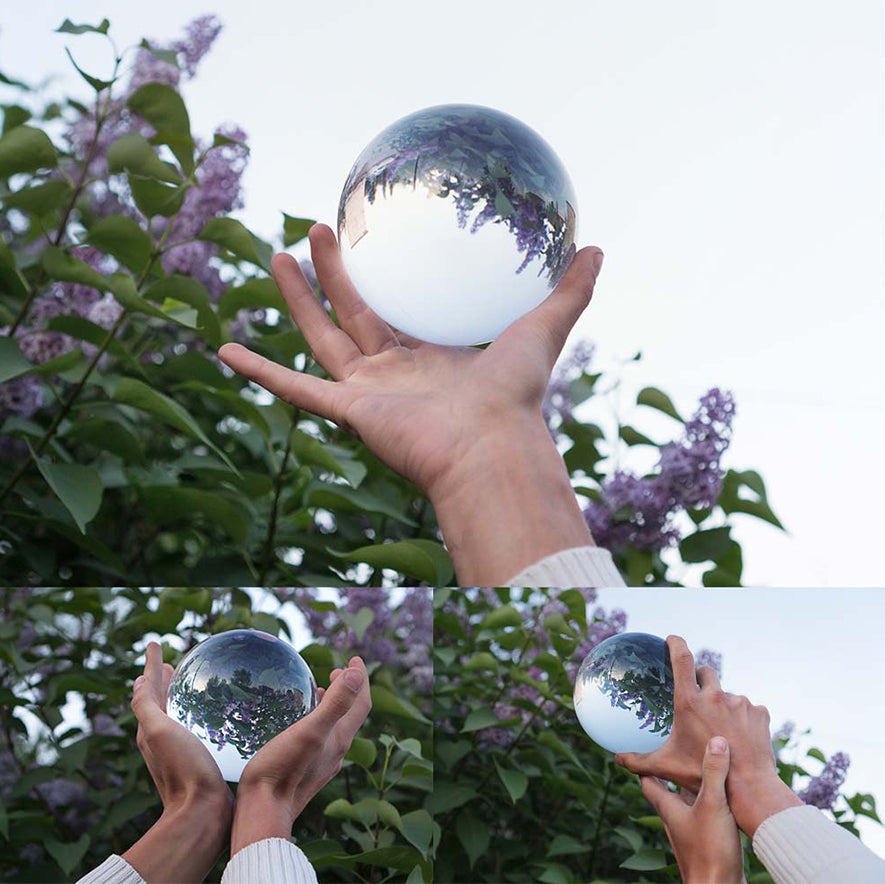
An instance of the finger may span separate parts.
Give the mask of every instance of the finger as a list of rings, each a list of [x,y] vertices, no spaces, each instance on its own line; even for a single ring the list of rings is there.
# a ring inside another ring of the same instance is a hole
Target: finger
[[[684,639],[678,636],[670,635],[667,639],[667,644],[674,677],[674,700],[678,703],[682,697],[687,697],[698,692],[694,658]]]
[[[702,690],[715,691],[721,691],[721,686],[718,674],[715,669],[709,666],[700,666],[696,668],[696,679]]]
[[[727,808],[726,781],[729,769],[730,757],[728,742],[724,737],[714,736],[708,741],[705,752],[702,769],[702,782],[697,801],[698,807]]]
[[[312,260],[321,286],[333,307],[340,325],[365,355],[373,355],[400,345],[389,325],[380,318],[364,301],[353,284],[343,264],[335,234],[326,224],[314,224],[309,232]]]
[[[555,362],[573,326],[592,298],[596,280],[602,265],[603,253],[596,247],[586,247],[577,252],[569,267],[554,290],[540,305],[513,324],[511,328],[535,327],[549,341],[550,369]]]
[[[342,379],[350,373],[350,367],[362,358],[363,354],[347,332],[336,326],[305,279],[298,262],[290,255],[281,252],[273,257],[271,267],[275,280],[295,322],[303,334],[317,360],[334,379]]]
[[[153,698],[158,704],[164,705],[162,702],[164,697],[163,688],[163,666],[162,649],[158,643],[151,641],[146,648],[144,674],[146,682],[152,692]]]
[[[238,344],[229,343],[222,346],[218,352],[219,358],[233,370],[258,384],[285,401],[340,424],[341,391],[335,383],[304,373],[285,368]]]
[[[317,697],[318,703],[321,702],[325,693],[326,689],[321,687],[317,687]]]
[[[330,684],[336,680],[343,670],[339,668],[335,668],[330,674]]]
[[[165,701],[168,696],[169,687],[174,673],[174,668],[169,663],[163,663],[163,703],[165,707]]]
[[[347,713],[342,718],[336,726],[336,731],[341,734],[349,743],[362,725],[372,708],[371,689],[368,673],[363,660],[358,656],[354,656],[349,660],[348,669],[361,671],[364,676],[364,685],[356,701]]]
[[[670,791],[662,781],[652,776],[642,776],[640,780],[643,794],[655,810],[658,815],[667,826],[671,825],[675,814],[681,812],[684,807],[677,794]]]
[[[329,730],[349,712],[356,702],[358,697],[363,689],[367,689],[368,682],[365,672],[358,669],[348,667],[330,686],[326,691],[322,703],[317,706],[311,717],[317,725]]]
[[[153,732],[166,718],[165,708],[158,703],[153,687],[147,675],[142,675],[135,679],[133,686],[133,694],[130,706],[139,724],[139,730],[143,729],[146,733]]]
[[[657,772],[657,760],[652,756],[656,753],[639,753],[627,752],[625,753],[619,753],[614,756],[614,761],[631,772],[641,776],[650,775],[655,775]]]

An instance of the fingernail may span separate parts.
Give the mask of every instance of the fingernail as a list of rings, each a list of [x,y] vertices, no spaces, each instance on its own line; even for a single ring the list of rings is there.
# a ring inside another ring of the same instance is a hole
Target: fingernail
[[[614,757],[614,762],[619,765],[622,765],[622,756],[618,754],[617,753]]]
[[[727,741],[722,737],[712,737],[709,744],[710,752],[713,754],[723,755],[727,753],[728,747]]]
[[[141,675],[143,676],[139,676],[135,679],[133,687],[137,689],[139,687],[143,684],[145,680],[145,676]]]
[[[363,675],[361,671],[349,668],[344,671],[343,678],[345,684],[351,691],[355,692],[359,691],[363,683]]]
[[[600,251],[595,254],[593,260],[594,273],[598,276],[603,264],[604,258],[604,254]]]

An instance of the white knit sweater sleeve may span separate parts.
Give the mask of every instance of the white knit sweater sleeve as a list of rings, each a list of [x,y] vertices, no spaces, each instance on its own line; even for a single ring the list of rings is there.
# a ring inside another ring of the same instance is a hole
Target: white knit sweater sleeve
[[[251,844],[236,853],[226,867],[221,880],[221,884],[318,884],[314,869],[302,851],[290,841],[280,838],[269,838]]]
[[[145,884],[144,880],[128,862],[118,855],[111,855],[101,865],[80,879],[76,884]]]
[[[770,874],[775,884],[879,884],[885,881],[885,862],[853,835],[828,818],[817,808],[805,805],[788,808],[771,816],[760,825],[753,838],[753,850]]]
[[[594,546],[583,546],[563,550],[546,557],[525,569],[507,581],[505,585],[513,587],[619,587],[626,585],[614,564],[609,550]]]

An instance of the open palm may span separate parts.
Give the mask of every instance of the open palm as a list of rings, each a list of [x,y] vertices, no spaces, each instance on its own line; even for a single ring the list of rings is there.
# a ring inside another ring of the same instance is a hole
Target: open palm
[[[227,365],[287,401],[330,420],[358,435],[381,460],[432,496],[484,429],[536,421],[552,368],[575,321],[589,302],[602,259],[601,250],[591,247],[580,250],[554,292],[538,307],[511,325],[494,343],[484,350],[468,347],[446,347],[422,342],[392,328],[367,306],[346,274],[332,229],[318,223],[309,231],[312,257],[320,283],[334,308],[340,328],[321,305],[293,257],[279,253],[272,262],[273,273],[282,294],[315,357],[333,380],[326,380],[278,365],[237,344],[225,344],[218,353]]]

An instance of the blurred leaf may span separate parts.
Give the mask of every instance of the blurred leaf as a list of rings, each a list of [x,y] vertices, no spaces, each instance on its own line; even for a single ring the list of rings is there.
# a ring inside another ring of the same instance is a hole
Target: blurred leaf
[[[269,277],[252,277],[240,286],[226,288],[222,294],[218,306],[218,315],[222,320],[232,318],[240,309],[264,309],[269,308],[278,310],[283,316],[288,315],[288,309],[274,280]]]
[[[410,702],[403,697],[398,696],[394,692],[379,684],[371,684],[371,690],[372,704],[375,711],[407,718],[427,724],[429,720]]]
[[[0,238],[0,292],[4,292],[21,299],[27,295],[27,289],[22,276],[16,265],[15,256],[5,243]]]
[[[584,843],[569,835],[561,833],[554,837],[547,851],[547,856],[551,857],[555,856],[579,854],[587,852],[590,850],[589,844]]]
[[[470,711],[460,732],[467,733],[494,726],[501,726],[501,721],[490,708],[484,707]]]
[[[283,245],[286,248],[300,241],[306,237],[310,229],[316,222],[310,219],[298,218],[293,217],[283,212],[284,223],[283,226]]]
[[[316,480],[306,488],[303,497],[304,506],[315,506],[334,511],[344,511],[374,513],[386,516],[412,527],[416,527],[416,523],[399,510],[369,492],[354,489],[347,485],[329,483]]]
[[[477,859],[485,853],[490,843],[490,837],[488,827],[485,822],[468,809],[460,813],[456,821],[455,828],[456,833],[468,857],[470,868],[474,867]]]
[[[453,576],[453,569],[445,548],[433,541],[421,539],[414,539],[362,547],[345,554],[329,549],[330,554],[351,562],[363,562],[377,568],[387,568],[401,572],[417,579],[431,586],[445,586]]]
[[[46,850],[57,863],[64,873],[68,875],[78,866],[85,854],[90,844],[90,838],[89,834],[84,834],[75,842],[64,843],[50,837],[43,839],[43,845]]]
[[[162,161],[146,138],[140,134],[131,133],[120,136],[108,148],[107,160],[109,171],[113,173],[128,172],[144,178],[154,178],[176,185],[181,183],[181,176],[172,164]]]
[[[193,170],[193,144],[190,134],[190,120],[184,102],[176,90],[167,85],[159,83],[147,83],[134,92],[127,101],[128,106],[152,125],[160,136],[168,134],[183,136],[180,140],[169,145],[187,175]]]
[[[528,786],[528,778],[523,772],[515,769],[502,767],[495,758],[494,763],[500,778],[511,798],[511,801],[515,804],[525,793]]]
[[[423,809],[417,809],[401,816],[400,830],[407,841],[420,851],[421,855],[426,858],[431,842],[433,830],[433,822],[427,811]]]
[[[483,619],[479,627],[484,630],[497,630],[509,626],[520,626],[522,623],[522,617],[518,611],[511,605],[501,605],[488,613]]]
[[[99,25],[75,24],[69,19],[65,18],[62,24],[56,29],[55,33],[64,33],[76,35],[87,33],[107,34],[110,24],[108,19],[103,19]]]
[[[198,515],[222,528],[236,544],[241,546],[245,542],[248,529],[247,513],[242,506],[217,493],[196,488],[158,485],[156,486],[145,486],[140,489],[140,496],[147,515],[158,524],[166,525]]]
[[[97,448],[113,453],[127,462],[145,465],[146,461],[142,444],[136,436],[120,423],[99,417],[92,417],[79,420],[72,424],[65,434],[66,437],[90,444]]]
[[[57,161],[56,150],[48,136],[41,130],[21,124],[0,137],[0,178],[8,178],[15,173],[32,172],[42,168],[55,168]]]
[[[149,235],[131,218],[119,215],[111,215],[100,218],[88,230],[85,241],[115,258],[137,275],[146,268],[154,246]]]
[[[176,68],[179,68],[177,51],[170,49],[163,49],[154,46],[146,39],[142,39],[139,46],[152,54],[156,58],[164,63]]]
[[[86,525],[98,514],[104,490],[98,473],[93,467],[77,464],[56,464],[34,457],[40,472],[54,493],[70,513],[82,533],[86,534]]]
[[[215,243],[225,249],[236,257],[256,265],[269,273],[272,250],[271,246],[253,234],[242,223],[231,218],[215,218],[206,223],[197,238],[204,241]]]
[[[716,559],[727,550],[731,542],[729,527],[721,527],[696,532],[682,539],[679,545],[680,553],[684,562],[694,563],[707,561]]]
[[[673,403],[669,396],[659,389],[652,387],[646,387],[641,390],[637,396],[637,404],[648,406],[664,413],[672,417],[681,422],[685,421],[679,414]]]
[[[645,435],[636,430],[635,428],[629,425],[620,426],[619,433],[620,438],[629,446],[641,445],[643,444],[658,447],[658,444]]]
[[[641,871],[651,871],[664,868],[668,865],[664,851],[658,848],[645,848],[635,853],[626,860],[620,864],[620,868]]]
[[[21,353],[18,342],[9,336],[3,335],[0,339],[0,384],[31,371],[33,366]]]
[[[39,215],[43,215],[52,210],[66,205],[72,193],[70,185],[65,180],[51,180],[45,183],[34,186],[22,188],[13,193],[7,194],[2,197],[4,203],[7,208],[14,208]]]
[[[377,748],[372,740],[359,737],[355,737],[351,744],[350,748],[345,756],[346,759],[353,762],[364,769],[369,769],[374,763],[377,756]]]
[[[108,88],[113,84],[114,80],[103,80],[93,76],[83,70],[77,63],[69,49],[65,48],[66,53],[73,66],[85,81],[94,88],[97,94]]]
[[[51,246],[45,249],[42,256],[43,267],[49,277],[54,280],[75,282],[102,291],[110,290],[108,280],[84,261],[69,254],[61,249]]]
[[[156,216],[170,217],[180,210],[186,194],[186,186],[171,186],[154,179],[129,173],[128,178],[129,187],[134,200],[139,210],[149,218]]]

